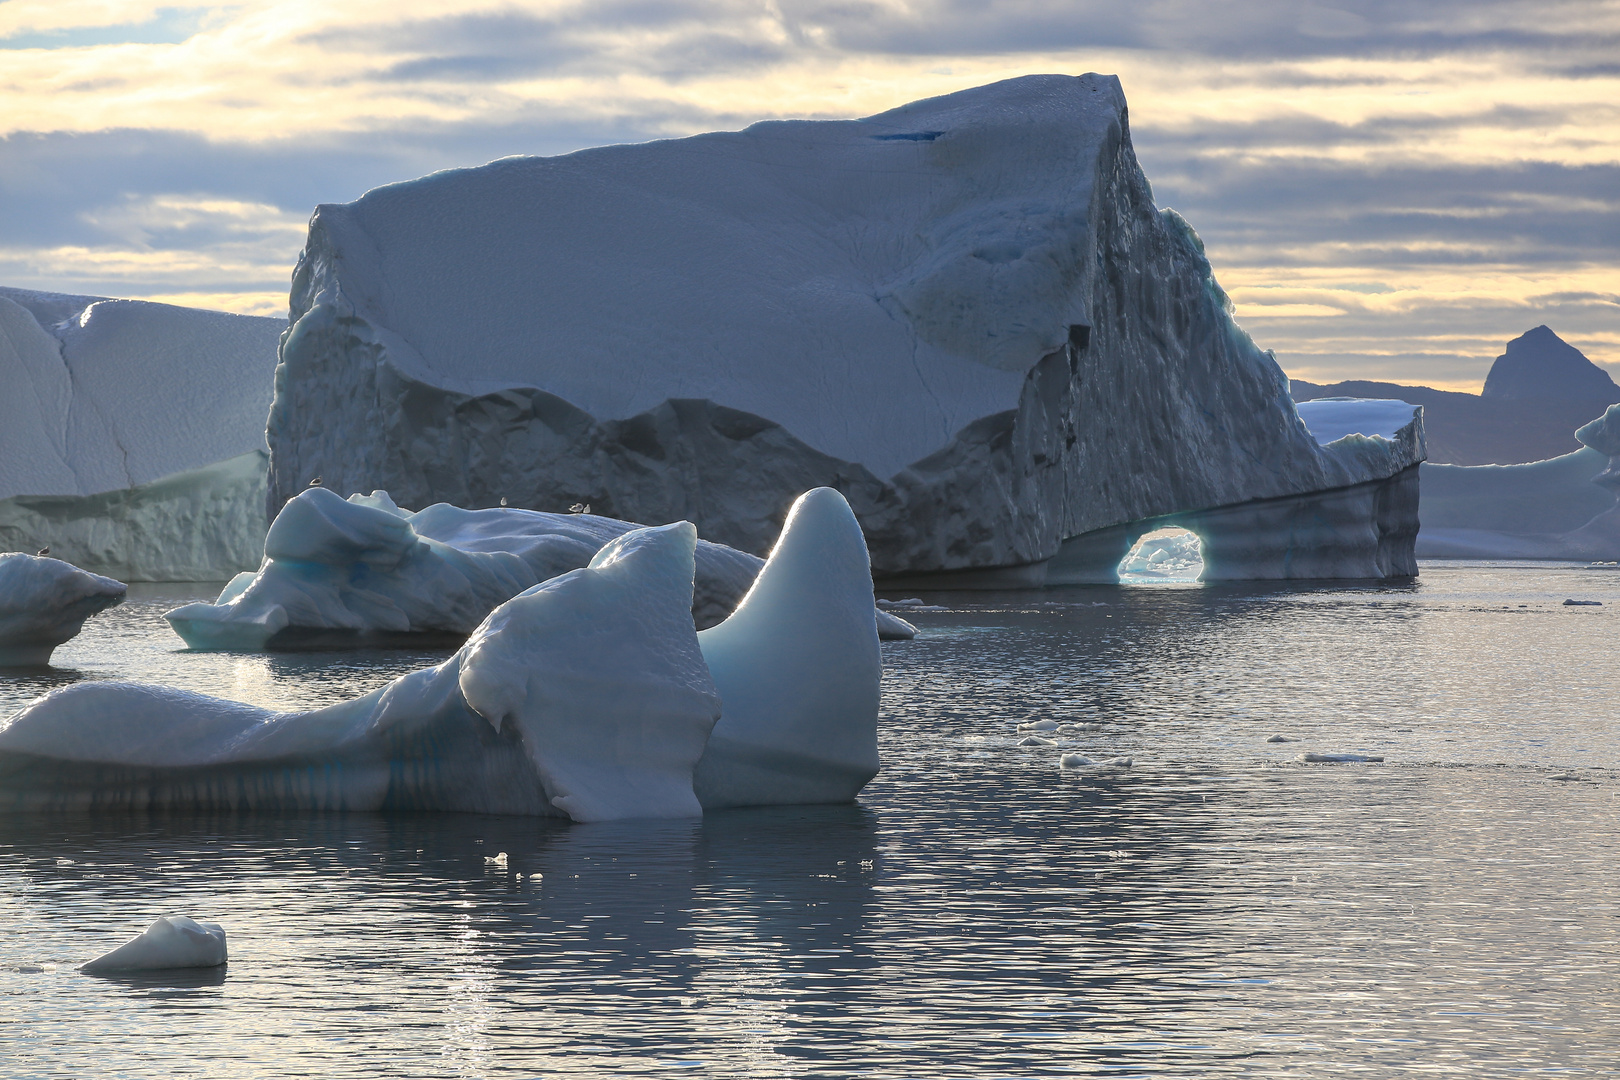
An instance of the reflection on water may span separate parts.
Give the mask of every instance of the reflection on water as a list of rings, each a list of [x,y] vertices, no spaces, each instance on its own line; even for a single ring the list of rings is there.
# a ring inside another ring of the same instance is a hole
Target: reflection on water
[[[855,807],[730,811],[696,822],[588,824],[467,816],[0,818],[0,1059],[13,1076],[133,1075],[520,1077],[602,1074],[764,1076],[1385,1076],[1420,1071],[1478,1077],[1545,1071],[1610,1076],[1620,956],[1614,659],[1610,623],[1620,579],[1569,568],[1429,568],[1413,586],[1114,588],[927,598],[952,610],[918,613],[919,640],[887,644],[882,773]],[[131,675],[269,703],[324,704],[443,656],[378,653],[267,658],[185,654],[129,617],[124,632],[75,642],[78,678]],[[223,922],[232,937],[229,969],[202,980],[111,981],[76,975],[72,967],[175,911]],[[1135,757],[1129,772],[1085,776],[1058,770],[1059,753]],[[1304,750],[1377,752],[1385,765],[1305,765]],[[1060,719],[1052,746],[1020,746],[1019,723]],[[0,692],[22,700],[34,675],[0,679]],[[1562,607],[1564,598],[1604,600],[1605,607]]]

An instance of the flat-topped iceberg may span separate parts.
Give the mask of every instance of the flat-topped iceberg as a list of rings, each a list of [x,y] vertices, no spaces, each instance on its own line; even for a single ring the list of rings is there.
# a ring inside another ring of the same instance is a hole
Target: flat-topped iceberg
[[[149,302],[0,288],[0,479],[0,550],[34,551],[46,546],[83,568],[133,581],[218,580],[255,565],[264,530],[265,464],[264,424],[272,396],[276,349],[286,321]]]
[[[165,617],[191,648],[249,650],[376,643],[400,635],[439,634],[463,639],[498,605],[538,583],[588,564],[603,546],[640,526],[588,513],[558,514],[511,508],[468,510],[440,503],[415,512],[400,509],[384,491],[342,499],[324,486],[307,489],[284,506],[266,536],[262,569],[236,577],[213,604],[195,603],[170,611]],[[764,564],[758,557],[721,545],[698,540],[691,617],[699,630],[714,626],[733,612]],[[911,636],[908,623],[884,615],[890,637]]]
[[[122,601],[128,588],[124,583],[82,570],[55,558],[12,553],[0,555],[0,667],[46,665],[55,648],[77,636],[87,618]]]
[[[880,667],[868,557],[849,507],[835,491],[804,495],[741,609],[743,636],[721,632],[701,646],[691,615],[697,539],[690,522],[627,531],[596,552],[587,565],[535,585],[494,609],[453,657],[354,700],[310,712],[281,713],[173,689],[109,682],[82,683],[53,692],[26,707],[0,728],[0,806],[19,808],[414,809],[567,816],[577,820],[692,816],[707,806],[849,800],[876,770],[876,718]],[[729,700],[733,703],[728,738],[703,765],[700,791],[692,782]]]
[[[768,121],[743,130],[545,158],[512,158],[375,189],[354,203],[317,207],[293,282],[270,419],[270,508],[278,508],[318,476],[341,491],[387,489],[403,504],[518,505],[559,510],[577,502],[629,521],[693,520],[705,538],[762,554],[795,493],[830,486],[848,497],[867,536],[878,576],[1011,569],[990,584],[1083,578],[1109,561],[1090,559],[1100,534],[1161,517],[1382,484],[1385,494],[1342,503],[1361,528],[1308,537],[1249,559],[1216,560],[1228,575],[1373,576],[1408,572],[1416,487],[1400,478],[1422,458],[1422,436],[1320,446],[1297,415],[1283,371],[1237,326],[1196,234],[1176,212],[1157,208],[1132,150],[1125,98],[1114,77],[1039,75],[963,91],[854,121]]]

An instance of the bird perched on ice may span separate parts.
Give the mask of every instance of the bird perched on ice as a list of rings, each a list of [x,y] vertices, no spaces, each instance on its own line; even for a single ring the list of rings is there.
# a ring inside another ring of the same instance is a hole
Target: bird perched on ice
[[[587,514],[591,513],[591,508],[590,504],[576,503],[570,506],[569,511],[572,514]]]
[[[39,557],[44,557],[50,555],[50,548],[48,545],[38,550],[37,555]]]
[[[323,486],[323,479],[321,476],[317,476],[311,479],[308,486],[312,488]]]

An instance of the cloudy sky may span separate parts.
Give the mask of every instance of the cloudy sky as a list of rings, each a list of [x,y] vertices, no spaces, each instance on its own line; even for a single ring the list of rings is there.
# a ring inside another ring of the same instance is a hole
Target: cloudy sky
[[[288,277],[314,205],[354,199],[372,186],[514,154],[556,154],[588,146],[738,127],[763,118],[861,116],[924,97],[1029,72],[1111,72],[1123,79],[1137,151],[1161,205],[1177,207],[1200,232],[1243,325],[1297,378],[1378,378],[1476,390],[1505,340],[1541,322],[1620,372],[1620,0],[1251,0],[554,0],[247,0],[226,6],[131,0],[0,0],[0,284],[284,315]]]

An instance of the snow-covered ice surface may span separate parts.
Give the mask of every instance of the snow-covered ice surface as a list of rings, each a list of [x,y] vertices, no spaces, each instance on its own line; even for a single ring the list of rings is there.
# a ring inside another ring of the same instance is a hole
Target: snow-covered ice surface
[[[867,554],[847,503],[829,488],[806,493],[728,633],[724,622],[701,649],[691,615],[697,536],[690,522],[627,531],[595,552],[587,565],[541,582],[495,608],[454,656],[355,699],[317,710],[283,712],[172,688],[108,681],[68,686],[33,702],[0,727],[0,803],[19,808],[318,810],[428,809],[536,815],[564,814],[578,821],[699,815],[693,775],[729,693],[735,721],[702,774],[716,805],[849,801],[875,771],[879,658]],[[343,544],[377,518],[344,519],[341,511],[328,517],[327,544]],[[330,497],[306,505],[375,509]]]
[[[1196,234],[1175,211],[1157,209],[1132,149],[1123,93],[1113,76],[1016,78],[849,121],[770,121],[739,131],[542,158],[513,158],[373,190],[354,203],[318,207],[295,276],[269,423],[271,507],[278,507],[318,475],[338,490],[389,489],[400,502],[565,508],[576,501],[629,521],[693,520],[704,537],[759,554],[774,540],[781,512],[797,493],[822,484],[843,491],[863,525],[878,575],[1043,565],[1070,539],[1171,514],[1247,505],[1211,527],[1256,556],[1215,559],[1226,576],[1377,576],[1410,572],[1410,539],[1400,512],[1416,495],[1400,476],[1424,456],[1421,428],[1321,447],[1298,418],[1282,370],[1234,322]],[[1288,517],[1318,510],[1252,504],[1359,486],[1380,490],[1332,509],[1360,527],[1287,540]],[[1071,547],[1065,581],[1083,576]],[[1130,543],[1098,563],[1111,572]]]
[[[816,488],[795,502],[770,558],[735,613],[697,637],[724,704],[722,714],[694,775],[694,787],[705,808],[770,804],[848,802],[878,772],[877,719],[882,670],[868,556],[861,529],[847,503],[834,489]]]
[[[592,514],[555,514],[512,508],[468,510],[440,503],[415,512],[399,509],[384,491],[342,499],[326,487],[309,488],[282,508],[264,541],[264,563],[257,573],[238,575],[213,604],[189,604],[168,614],[172,626],[193,648],[250,650],[377,642],[395,635],[442,634],[464,638],[495,607],[533,585],[587,564],[605,544],[640,526]],[[757,556],[698,540],[692,616],[699,630],[716,625],[735,609],[764,563]],[[885,615],[887,637],[906,637],[912,632],[905,620]]]
[[[117,300],[0,288],[0,413],[0,500],[19,495],[92,495],[142,485],[182,472],[206,467],[264,448],[264,425],[271,401],[276,348],[286,321],[133,300]]]
[[[165,916],[157,919],[141,934],[120,946],[82,965],[79,970],[86,974],[119,974],[189,968],[217,967],[228,962],[226,934],[220,924],[194,920],[185,916]]]
[[[78,634],[89,617],[122,601],[128,588],[124,583],[82,570],[57,558],[11,553],[0,555],[0,667],[48,665],[53,650]]]
[[[1584,448],[1554,459],[1513,465],[1462,466],[1431,464],[1422,465],[1422,530],[1418,539],[1418,553],[1426,558],[1592,560],[1609,562],[1620,558],[1620,509],[1615,508],[1620,476],[1615,455],[1620,455],[1620,405],[1575,432]]]
[[[1352,435],[1394,441],[1419,415],[1421,407],[1395,399],[1371,399],[1340,397],[1330,397],[1297,403],[1296,407],[1300,417],[1319,444],[1326,446]]]

